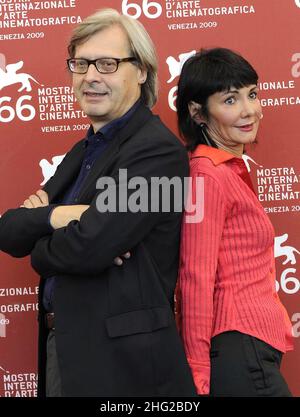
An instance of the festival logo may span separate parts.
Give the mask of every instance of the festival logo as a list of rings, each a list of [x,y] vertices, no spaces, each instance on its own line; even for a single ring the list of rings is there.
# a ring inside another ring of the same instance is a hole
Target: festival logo
[[[3,372],[2,378],[3,386],[3,397],[37,397],[37,381],[38,379],[36,374],[32,372],[22,373],[12,373],[6,370],[0,366],[0,372]]]
[[[166,62],[169,68],[170,76],[169,81],[168,79],[167,83],[171,83],[174,79],[180,75],[183,66],[186,61],[192,56],[196,54],[196,50],[192,50],[194,51],[183,53],[182,52],[179,56],[179,60],[177,61],[174,57],[170,56],[166,59]]]
[[[250,162],[255,165],[261,167],[263,166],[261,165],[259,165],[254,159],[249,156],[245,154],[243,154],[242,157],[246,166],[247,169],[250,174],[251,170],[251,167]]]
[[[0,90],[2,90],[6,87],[13,85],[17,85],[19,87],[18,92],[24,91],[28,92],[32,92],[32,82],[39,84],[35,78],[26,72],[17,72],[24,66],[24,61],[21,60],[16,63],[6,65],[6,59],[5,55],[0,53]],[[16,118],[26,122],[31,121],[36,116],[36,111],[34,107],[24,101],[32,101],[32,96],[27,94],[19,97],[17,100],[15,106],[12,102],[12,97],[6,96],[2,96],[0,99],[0,122],[4,123],[8,123],[12,121]]]
[[[291,246],[287,245],[282,246],[283,243],[287,241],[288,237],[287,233],[284,234],[275,238],[275,247],[274,245],[275,258],[285,256],[285,260],[281,264],[285,265],[288,263],[294,265],[296,264],[296,260],[295,253],[300,254],[300,252],[295,248]]]
[[[43,32],[48,28],[52,28],[56,26],[72,25],[80,23],[82,21],[81,17],[77,15],[76,11],[77,7],[76,0],[53,1],[43,0],[36,1],[32,0],[0,0],[0,32],[1,30],[0,40],[10,41],[19,40],[29,41],[44,38],[53,32]]]
[[[236,15],[243,15],[248,16],[255,13],[255,9],[253,5],[249,4],[245,5],[224,5],[215,7],[211,7],[211,1],[207,0],[187,1],[178,0],[172,1],[166,0],[164,6],[161,2],[156,2],[152,0],[122,0],[122,13],[138,20],[142,15],[148,19],[154,20],[160,18],[163,14],[169,23],[167,24],[168,30],[192,30],[194,29],[201,30],[216,28],[223,18],[230,17]],[[190,18],[192,21],[186,23],[186,18]]]
[[[283,235],[275,237],[274,248],[274,254],[275,258],[282,258],[282,264],[285,268],[280,275],[279,281],[276,281],[276,289],[278,292],[280,288],[284,293],[289,294],[293,294],[297,293],[300,289],[300,282],[299,278],[295,276],[297,272],[296,268],[290,267],[286,264],[296,265],[296,254],[300,255],[300,252],[294,247],[290,245],[285,244],[289,237],[288,233],[284,233]]]
[[[4,55],[0,53],[0,91],[5,87],[15,84],[21,84],[21,86],[17,91],[20,92],[24,90],[27,92],[31,92],[32,90],[31,84],[31,80],[37,84],[39,84],[37,80],[30,75],[26,73],[16,73],[23,67],[24,63],[22,60],[16,63],[12,64],[5,65],[6,60]]]
[[[42,174],[44,178],[43,182],[40,185],[42,186],[54,175],[59,164],[61,163],[65,156],[65,153],[64,155],[60,155],[52,157],[52,163],[47,160],[48,159],[43,159],[39,162],[39,166],[40,166],[42,170]]]
[[[300,193],[299,189],[300,177],[295,168],[291,166],[281,167],[273,167],[269,168],[260,164],[248,155],[243,155],[243,159],[248,171],[251,175],[253,182],[256,186],[257,196],[259,200],[263,205],[266,213],[300,212],[300,206],[296,203],[299,201]],[[280,201],[282,205],[278,205]]]
[[[169,80],[166,82],[169,84],[173,82],[176,78],[180,76],[181,71],[184,64],[190,57],[196,54],[196,50],[192,50],[192,51],[180,53],[178,56],[179,60],[178,60],[172,56],[168,56],[166,60],[167,65],[169,70],[170,76]],[[172,110],[176,112],[177,111],[175,103],[176,101],[178,87],[175,84],[170,90],[168,96],[168,102],[169,106]]]

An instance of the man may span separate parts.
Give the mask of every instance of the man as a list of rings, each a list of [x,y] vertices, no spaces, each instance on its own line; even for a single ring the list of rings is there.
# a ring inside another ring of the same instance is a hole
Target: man
[[[177,276],[181,213],[175,211],[134,212],[122,209],[101,212],[99,199],[104,191],[96,188],[105,176],[116,180],[116,190],[124,189],[118,170],[125,169],[129,180],[137,177],[146,179],[147,189],[152,177],[181,178],[188,176],[188,162],[185,150],[176,138],[149,109],[156,102],[157,65],[153,45],[146,31],[140,23],[111,9],[105,9],[89,17],[75,30],[70,42],[68,66],[72,74],[74,91],[79,104],[92,122],[86,138],[72,148],[45,187],[24,201],[23,207],[5,212],[0,223],[0,248],[18,258],[31,254],[32,267],[41,275],[40,295],[39,372],[39,396],[178,396],[195,395],[194,386],[177,332],[172,311],[174,289]],[[112,261],[129,250],[132,256],[120,268]]]

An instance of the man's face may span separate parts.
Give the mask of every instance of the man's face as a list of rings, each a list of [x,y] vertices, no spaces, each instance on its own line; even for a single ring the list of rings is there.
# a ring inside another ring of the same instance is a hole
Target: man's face
[[[95,65],[91,64],[86,74],[73,74],[73,85],[75,95],[82,109],[90,119],[95,131],[99,130],[103,126],[111,121],[120,117],[126,113],[138,99],[141,93],[141,85],[146,79],[146,73],[130,62],[121,62],[116,73],[102,74],[97,71]],[[76,47],[75,58],[83,58],[91,60],[107,57],[112,58],[126,58],[131,56],[130,49],[127,37],[122,28],[117,25],[114,25],[99,32],[94,35],[84,43]]]

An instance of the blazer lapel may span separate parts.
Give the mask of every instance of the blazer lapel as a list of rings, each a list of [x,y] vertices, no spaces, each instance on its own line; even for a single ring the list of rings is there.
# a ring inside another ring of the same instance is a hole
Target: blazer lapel
[[[106,175],[105,172],[106,169],[113,160],[118,153],[122,144],[132,137],[153,115],[151,111],[145,106],[141,105],[135,112],[132,117],[126,125],[117,133],[117,135],[112,142],[97,161],[94,163],[93,167],[84,182],[81,189],[79,196],[80,201],[84,200],[91,191],[92,188],[93,194],[94,194],[96,190],[95,186],[97,181],[101,176]]]
[[[45,185],[44,189],[48,194],[50,203],[56,203],[70,185],[71,183],[76,177],[81,167],[85,152],[85,148],[84,143],[85,139],[83,139],[75,145],[75,146],[66,156],[62,162],[58,167],[58,170],[60,170],[59,175],[54,175]]]

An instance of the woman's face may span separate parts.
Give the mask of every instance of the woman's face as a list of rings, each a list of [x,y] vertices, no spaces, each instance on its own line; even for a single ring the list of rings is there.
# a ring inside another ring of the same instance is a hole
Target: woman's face
[[[226,146],[237,150],[241,150],[245,144],[251,143],[255,141],[260,120],[262,116],[262,111],[259,99],[257,94],[258,90],[256,85],[251,85],[238,89],[232,87],[229,91],[217,92],[209,97],[207,103],[208,114],[209,116],[206,122],[210,136],[217,142]]]

